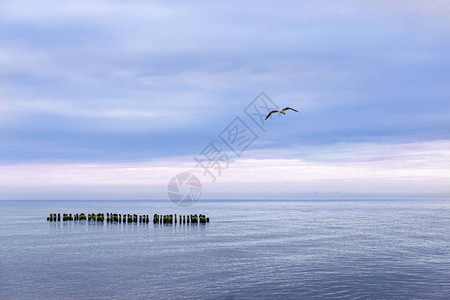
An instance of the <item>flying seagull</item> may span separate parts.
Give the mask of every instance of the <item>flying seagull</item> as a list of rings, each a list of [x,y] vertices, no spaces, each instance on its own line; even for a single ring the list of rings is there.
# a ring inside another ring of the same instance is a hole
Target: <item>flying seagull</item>
[[[298,112],[298,111],[294,109],[289,107],[285,107],[284,109],[274,110],[269,113],[266,117],[265,120],[270,117],[273,113],[280,113],[286,115],[285,111],[288,110],[292,110],[296,112]]]

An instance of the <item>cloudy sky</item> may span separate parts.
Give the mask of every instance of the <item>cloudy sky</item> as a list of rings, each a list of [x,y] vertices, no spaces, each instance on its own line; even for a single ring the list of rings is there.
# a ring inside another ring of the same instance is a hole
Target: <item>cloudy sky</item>
[[[324,197],[340,195],[377,197],[448,196],[450,191],[450,4],[446,1],[252,1],[159,1],[17,1],[0,1],[0,199],[166,199],[167,184],[174,175],[186,171],[196,174],[203,184],[203,198],[279,198]],[[268,119],[263,131],[243,111],[262,91],[277,105],[299,108],[301,113]],[[238,116],[258,137],[237,157],[218,136]],[[213,184],[194,161],[211,141],[230,159],[227,166]]]

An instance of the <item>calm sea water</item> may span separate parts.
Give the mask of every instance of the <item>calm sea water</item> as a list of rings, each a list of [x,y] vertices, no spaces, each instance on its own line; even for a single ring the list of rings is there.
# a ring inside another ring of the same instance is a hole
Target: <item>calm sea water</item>
[[[450,201],[438,200],[410,201],[218,201],[212,202],[202,201],[190,208],[177,208],[168,201],[153,202],[149,201],[22,201],[16,202],[0,201],[0,299],[106,299],[189,298],[222,299],[267,298],[313,298],[442,299],[450,297]],[[108,212],[146,214],[178,214],[205,213],[212,221],[207,225],[163,226],[148,224],[89,224],[85,222],[50,223],[45,220],[49,212]]]

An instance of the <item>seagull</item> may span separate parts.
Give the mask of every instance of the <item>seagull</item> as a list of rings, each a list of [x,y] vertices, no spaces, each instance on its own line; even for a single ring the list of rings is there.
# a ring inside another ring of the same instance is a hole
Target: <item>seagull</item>
[[[289,107],[285,107],[284,109],[280,109],[271,111],[266,117],[265,120],[266,120],[274,113],[280,113],[286,115],[285,111],[288,110],[292,110],[296,112],[298,112],[298,111],[294,109]]]

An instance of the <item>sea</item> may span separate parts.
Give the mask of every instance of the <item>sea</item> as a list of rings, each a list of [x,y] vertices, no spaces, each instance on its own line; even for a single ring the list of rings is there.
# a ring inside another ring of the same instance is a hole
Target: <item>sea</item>
[[[450,199],[310,200],[286,201],[281,199],[268,201],[248,200],[201,200],[187,208],[178,207],[168,200],[152,201],[0,201],[0,299],[450,299]],[[52,213],[89,213],[148,214],[152,220],[153,214],[204,214],[211,219],[208,224],[152,224],[97,223],[85,221],[49,222],[47,216]]]

